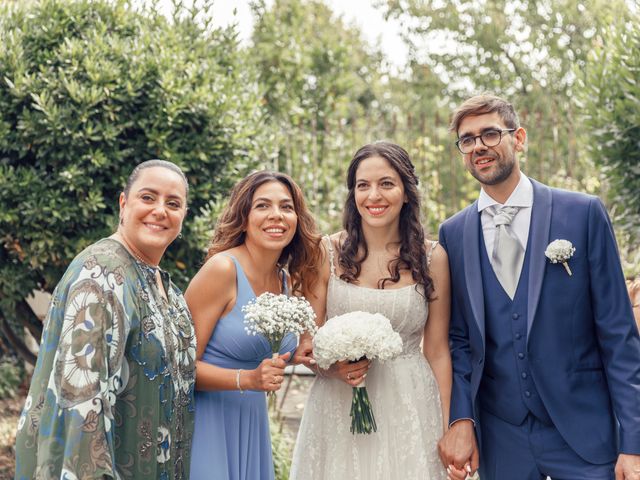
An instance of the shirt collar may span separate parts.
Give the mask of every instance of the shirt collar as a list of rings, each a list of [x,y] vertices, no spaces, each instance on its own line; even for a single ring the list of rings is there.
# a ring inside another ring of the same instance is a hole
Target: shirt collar
[[[504,204],[504,206],[515,206],[525,208],[532,207],[533,201],[533,187],[530,179],[522,173],[520,173],[520,179],[516,187],[513,191],[510,196]],[[502,205],[485,192],[484,188],[481,189],[478,201],[478,211],[480,212],[489,207],[495,205]]]

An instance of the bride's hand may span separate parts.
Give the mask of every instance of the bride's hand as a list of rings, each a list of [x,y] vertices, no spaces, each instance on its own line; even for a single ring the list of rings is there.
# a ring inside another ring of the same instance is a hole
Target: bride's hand
[[[313,356],[313,347],[311,339],[303,336],[301,338],[292,360],[292,364],[302,364],[312,369],[316,362]]]
[[[372,362],[366,358],[357,362],[352,363],[348,361],[340,361],[335,363],[327,370],[321,371],[327,376],[341,380],[353,387],[355,387],[364,381],[368,370]]]

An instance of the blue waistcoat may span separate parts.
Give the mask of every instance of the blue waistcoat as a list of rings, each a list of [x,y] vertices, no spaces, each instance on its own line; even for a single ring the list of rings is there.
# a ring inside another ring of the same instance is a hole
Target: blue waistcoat
[[[484,292],[486,341],[485,352],[485,364],[478,396],[481,408],[514,425],[520,425],[530,412],[541,421],[548,424],[552,423],[548,413],[541,400],[530,372],[527,348],[527,320],[529,265],[529,248],[526,252],[518,286],[513,300],[507,295],[496,276],[487,254],[482,231],[479,233],[482,283]]]

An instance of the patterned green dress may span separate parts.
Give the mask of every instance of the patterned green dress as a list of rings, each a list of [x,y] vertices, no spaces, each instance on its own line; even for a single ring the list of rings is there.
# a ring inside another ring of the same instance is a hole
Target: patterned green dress
[[[160,271],[168,300],[160,294],[155,279],[156,269],[136,260],[120,243],[112,239],[103,239],[87,248],[74,259],[55,290],[45,322],[40,352],[27,399],[19,422],[16,444],[16,479],[90,479],[103,478],[126,479],[188,479],[194,416],[195,338],[192,321],[182,294],[171,282],[167,272]]]

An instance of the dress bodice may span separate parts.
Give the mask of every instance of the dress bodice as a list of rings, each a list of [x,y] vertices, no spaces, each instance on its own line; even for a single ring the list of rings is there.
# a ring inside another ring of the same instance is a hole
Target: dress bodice
[[[329,282],[327,297],[327,318],[331,318],[348,312],[363,311],[382,314],[389,319],[394,330],[400,334],[403,342],[403,354],[413,353],[420,350],[421,340],[428,313],[428,307],[422,295],[418,291],[414,285],[393,289],[378,289],[363,287],[343,281],[332,272]]]
[[[233,260],[236,270],[236,301],[231,311],[219,319],[205,349],[202,360],[206,362],[220,367],[227,368],[255,369],[266,358],[270,358],[272,354],[270,345],[263,335],[255,335],[249,334],[245,331],[244,314],[242,307],[256,298],[255,294],[238,260],[230,254],[224,254]],[[288,333],[281,345],[280,354],[296,349],[296,336]],[[283,275],[283,292],[287,291],[286,279]]]
[[[403,355],[414,353],[420,350],[420,345],[428,314],[428,305],[423,294],[422,286],[411,285],[399,288],[379,289],[364,287],[344,281],[338,277],[335,270],[334,251],[330,240],[327,238],[331,269],[327,295],[327,318],[355,311],[364,311],[372,313],[380,313],[389,319],[394,330],[400,334],[403,342]],[[428,253],[428,261],[430,261],[432,251],[435,246],[435,241]]]

